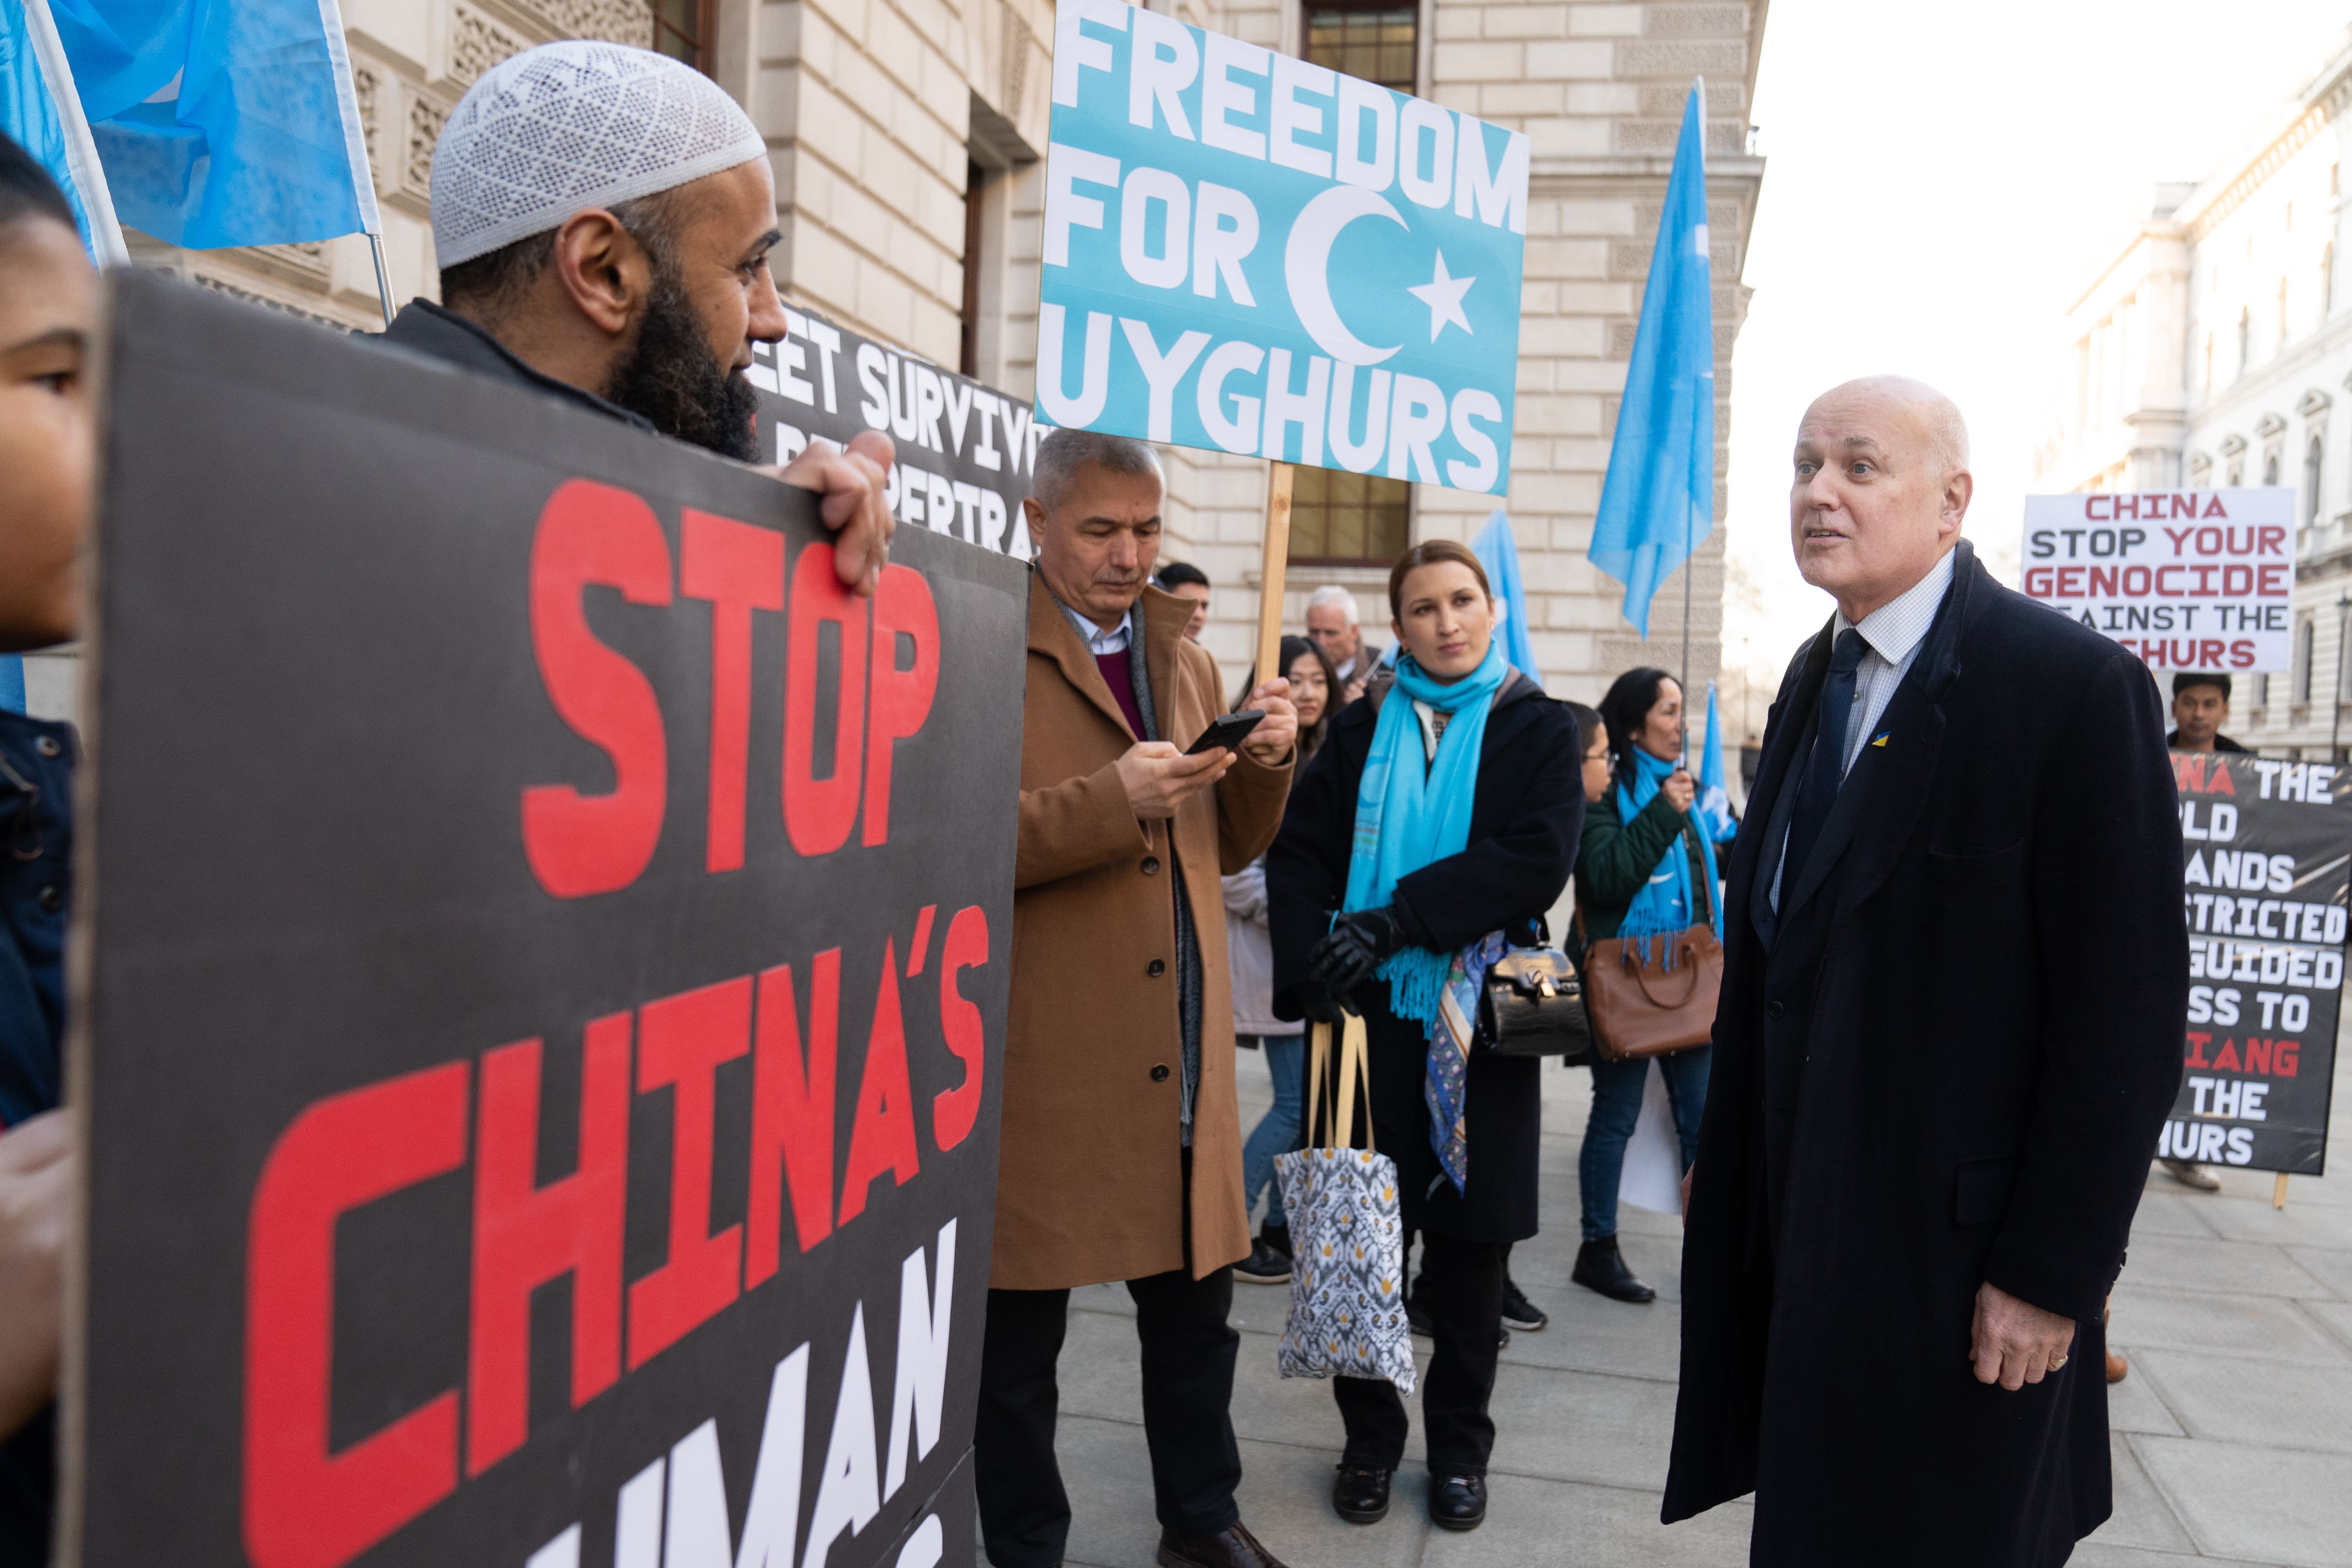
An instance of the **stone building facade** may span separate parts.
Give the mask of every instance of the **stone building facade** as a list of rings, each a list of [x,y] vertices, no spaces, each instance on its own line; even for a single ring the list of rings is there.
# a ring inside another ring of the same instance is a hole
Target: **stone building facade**
[[[2295,489],[2296,563],[2292,668],[2236,681],[2230,734],[2270,754],[2312,759],[2352,747],[2352,282],[2343,254],[2352,233],[2341,191],[2352,144],[2352,48],[2329,60],[2252,143],[2200,184],[2159,186],[2146,218],[2069,312],[2053,410],[2036,468],[2046,489],[2280,485]]]
[[[427,199],[433,142],[450,107],[484,68],[514,50],[558,36],[595,36],[655,46],[693,61],[744,102],[771,141],[783,237],[773,268],[788,300],[1024,397],[1032,394],[1055,8],[1048,0],[345,0],[343,7],[383,223],[394,301],[436,293]],[[1521,552],[1538,659],[1553,692],[1591,700],[1633,663],[1675,663],[1683,632],[1681,577],[1661,589],[1646,647],[1618,614],[1621,588],[1585,560],[1685,97],[1694,75],[1707,79],[1710,227],[1717,326],[1718,476],[1728,437],[1731,348],[1748,298],[1738,280],[1762,173],[1747,122],[1768,0],[1152,0],[1189,22],[1338,66],[1529,134],[1533,153],[1517,407],[1508,507]],[[1410,540],[1475,534],[1495,502],[1438,489],[1304,471],[1287,614],[1297,625],[1308,590],[1328,581],[1353,588],[1376,640],[1386,642],[1385,559]],[[1180,449],[1171,456],[1168,554],[1202,564],[1217,585],[1208,644],[1237,682],[1251,654],[1267,469],[1262,461]],[[356,329],[376,322],[375,273],[364,240],[200,254],[138,243],[138,258],[262,303]],[[1724,530],[1718,527],[1694,562],[1693,680],[1719,667]]]

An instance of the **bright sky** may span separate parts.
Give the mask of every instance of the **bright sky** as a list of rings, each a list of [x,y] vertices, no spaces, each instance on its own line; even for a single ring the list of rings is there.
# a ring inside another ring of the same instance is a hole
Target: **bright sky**
[[[1931,382],[1957,399],[1970,424],[1977,489],[1966,530],[2000,576],[2013,581],[2021,507],[2065,309],[2122,242],[2159,180],[2198,181],[2242,147],[2337,49],[2352,0],[1982,0],[1964,5],[1891,5],[1885,0],[1774,0],[1769,14],[1754,117],[1769,163],[1743,279],[1756,291],[1734,355],[1727,546],[1735,570],[1727,608],[1723,692],[1728,722],[1738,728],[1743,637],[1757,682],[1749,722],[1758,728],[1790,652],[1830,614],[1831,601],[1796,574],[1788,542],[1789,451],[1802,409],[1817,393],[1854,375],[1894,371]]]

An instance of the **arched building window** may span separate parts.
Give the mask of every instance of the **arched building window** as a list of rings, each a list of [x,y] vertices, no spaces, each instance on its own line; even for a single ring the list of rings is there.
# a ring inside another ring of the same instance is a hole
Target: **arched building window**
[[[2292,700],[2295,704],[2309,704],[2311,692],[2314,639],[2314,621],[2307,613],[2297,620],[2293,646]]]
[[[2275,448],[2265,453],[2263,481],[2263,486],[2274,486],[2278,484],[2280,471],[2279,454]]]
[[[2315,526],[2319,521],[2321,508],[2321,481],[2324,461],[2323,439],[2315,434],[2309,442],[2305,463],[2304,486],[2305,526]]]
[[[2323,247],[2320,261],[2320,312],[2323,318],[2332,313],[2334,298],[2334,248],[2332,242]]]
[[[2237,328],[2237,374],[2242,375],[2248,367],[2251,354],[2251,308],[2242,308]]]

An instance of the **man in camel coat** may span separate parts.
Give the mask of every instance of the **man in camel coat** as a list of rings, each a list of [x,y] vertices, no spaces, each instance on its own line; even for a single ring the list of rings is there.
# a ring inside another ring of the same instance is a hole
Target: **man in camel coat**
[[[1267,715],[1239,750],[1181,754],[1224,708],[1215,661],[1183,636],[1192,605],[1147,586],[1159,548],[1163,480],[1151,448],[1132,439],[1057,429],[1040,444],[1026,521],[1039,549],[1031,589],[1013,965],[997,1216],[975,1444],[979,1503],[988,1557],[999,1568],[1049,1568],[1062,1562],[1071,1515],[1055,1458],[1055,1373],[1071,1287],[1124,1280],[1137,1307],[1146,1428],[1166,1568],[1281,1568],[1241,1524],[1234,1497],[1242,1469],[1228,1412],[1238,1337],[1228,1326],[1233,1263],[1251,1251],[1242,1180],[1221,878],[1260,856],[1278,829],[1289,783],[1297,719],[1279,679],[1258,688],[1248,702]]]

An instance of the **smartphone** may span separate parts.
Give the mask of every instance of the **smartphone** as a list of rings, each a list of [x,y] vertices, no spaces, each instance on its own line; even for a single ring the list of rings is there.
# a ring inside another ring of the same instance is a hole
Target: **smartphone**
[[[1251,710],[1216,717],[1185,752],[1186,756],[1199,755],[1216,748],[1237,749],[1240,743],[1265,717],[1264,710]]]

